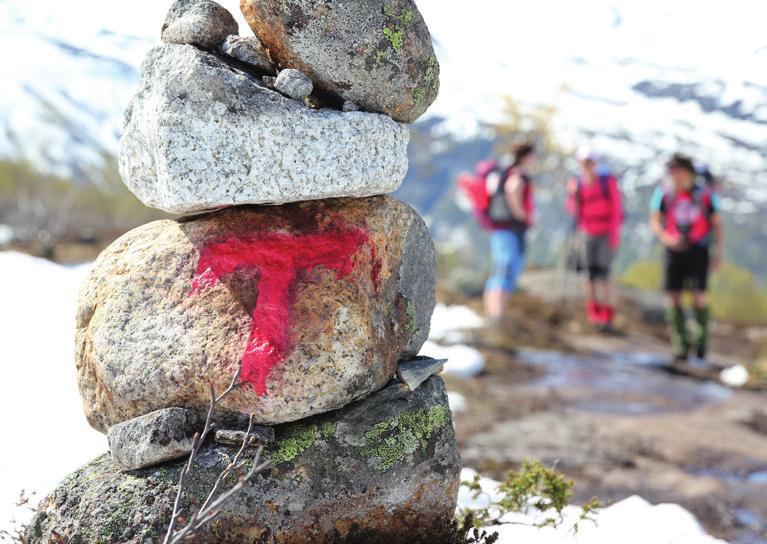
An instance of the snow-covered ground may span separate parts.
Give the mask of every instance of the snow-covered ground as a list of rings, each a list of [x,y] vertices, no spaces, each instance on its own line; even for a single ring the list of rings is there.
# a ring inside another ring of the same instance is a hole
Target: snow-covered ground
[[[105,437],[88,425],[83,414],[76,383],[76,373],[73,354],[76,298],[79,283],[88,270],[87,266],[67,267],[18,253],[0,251],[0,300],[2,304],[0,315],[0,381],[2,388],[0,399],[0,412],[3,416],[3,434],[5,438],[0,449],[0,528],[6,528],[12,518],[27,519],[30,513],[14,506],[20,490],[35,491],[41,496],[48,492],[66,475],[108,448]]]
[[[722,540],[716,539],[706,533],[693,515],[681,506],[674,504],[663,504],[653,505],[638,496],[632,496],[602,509],[595,517],[595,523],[581,520],[575,533],[574,526],[579,520],[582,510],[576,506],[567,507],[563,513],[564,521],[556,528],[537,528],[532,526],[546,519],[540,513],[520,514],[508,514],[501,519],[509,524],[487,527],[488,532],[499,532],[499,544],[713,544],[727,544]],[[483,477],[480,482],[483,492],[476,500],[467,488],[462,487],[459,493],[459,509],[472,509],[488,507],[489,499],[498,500],[497,481]],[[462,469],[462,480],[471,481],[476,473],[471,469]]]

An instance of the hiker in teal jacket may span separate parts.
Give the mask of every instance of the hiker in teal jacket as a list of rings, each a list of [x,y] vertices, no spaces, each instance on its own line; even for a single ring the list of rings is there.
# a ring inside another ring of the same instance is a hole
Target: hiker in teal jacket
[[[679,362],[687,361],[692,351],[696,363],[703,364],[706,357],[710,314],[706,294],[710,269],[720,267],[724,239],[717,193],[708,185],[699,181],[693,161],[687,156],[675,153],[667,163],[667,170],[672,184],[667,188],[658,187],[652,199],[650,224],[653,231],[666,248],[664,286],[669,298],[668,319],[675,360]],[[695,325],[694,336],[690,338],[687,327],[687,318],[681,302],[682,292],[686,287],[692,291]]]

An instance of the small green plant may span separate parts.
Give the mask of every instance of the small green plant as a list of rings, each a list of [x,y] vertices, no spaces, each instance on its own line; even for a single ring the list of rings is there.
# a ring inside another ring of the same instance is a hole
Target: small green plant
[[[558,527],[564,520],[563,511],[570,503],[574,483],[551,468],[544,467],[539,461],[524,460],[520,470],[507,472],[506,477],[499,484],[497,491],[501,498],[494,500],[483,491],[480,484],[480,475],[476,474],[473,480],[462,482],[462,486],[466,487],[473,492],[474,500],[484,495],[489,500],[486,507],[470,511],[462,511],[463,525],[469,519],[475,528],[519,522],[504,521],[505,515],[512,512],[527,513],[533,510],[546,515],[541,522],[521,524],[542,528],[547,527]],[[572,530],[577,532],[581,521],[594,521],[594,515],[601,506],[597,499],[592,499],[582,507],[582,511]]]
[[[489,533],[485,530],[477,526],[476,521],[472,512],[467,512],[462,519],[455,522],[454,524],[455,544],[495,544],[499,538],[498,532]]]

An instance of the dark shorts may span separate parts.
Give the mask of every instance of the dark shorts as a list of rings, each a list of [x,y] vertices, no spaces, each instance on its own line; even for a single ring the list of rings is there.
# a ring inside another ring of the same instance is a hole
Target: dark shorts
[[[609,235],[596,236],[586,235],[585,240],[585,263],[590,279],[605,280],[609,278],[612,263],[614,255],[614,251],[609,242]]]
[[[708,248],[703,246],[695,246],[682,252],[667,250],[665,260],[665,276],[664,287],[666,291],[677,292],[687,288],[694,291],[705,291],[708,285],[709,267],[710,260]]]

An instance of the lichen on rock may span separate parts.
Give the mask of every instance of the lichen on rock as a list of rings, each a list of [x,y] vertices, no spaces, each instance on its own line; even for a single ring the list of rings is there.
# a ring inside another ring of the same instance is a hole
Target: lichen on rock
[[[420,448],[426,448],[429,440],[433,434],[450,424],[451,417],[448,409],[443,406],[434,406],[430,408],[402,413],[395,418],[377,423],[372,429],[365,433],[367,444],[360,449],[361,453],[372,461],[377,470],[385,472],[414,453]]]
[[[220,516],[205,528],[195,543],[256,543],[285,544],[319,542],[388,542],[393,543],[433,542],[434,535],[452,519],[459,482],[460,465],[444,385],[441,379],[433,376],[412,393],[395,381],[363,400],[331,413],[276,427],[277,442],[263,451],[274,463],[271,469],[257,476],[223,506]],[[54,492],[44,499],[26,534],[29,544],[49,543],[55,531],[68,542],[141,544],[160,541],[171,515],[179,474],[186,461],[178,460],[160,466],[125,473],[104,454],[65,479]],[[238,447],[207,443],[199,452],[182,503],[183,512],[191,512],[202,504],[221,470],[231,462]],[[223,483],[225,488],[237,481],[237,474]],[[251,448],[243,454],[249,462],[255,453]],[[398,463],[406,464],[408,470],[391,470]]]
[[[297,68],[307,74],[317,88],[329,95],[358,104],[365,111],[384,113],[399,122],[411,123],[419,118],[436,98],[436,85],[426,80],[439,72],[427,73],[427,61],[433,54],[432,40],[427,27],[413,0],[356,0],[352,2],[336,0],[317,2],[313,0],[241,0],[241,9],[248,23],[268,49],[272,58],[280,68]]]

